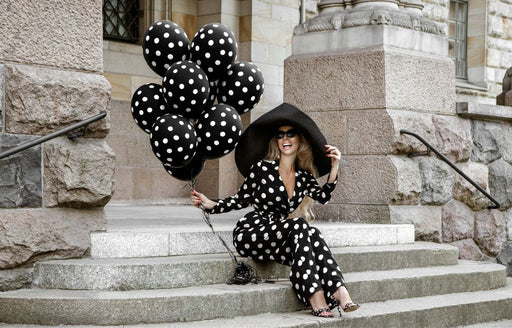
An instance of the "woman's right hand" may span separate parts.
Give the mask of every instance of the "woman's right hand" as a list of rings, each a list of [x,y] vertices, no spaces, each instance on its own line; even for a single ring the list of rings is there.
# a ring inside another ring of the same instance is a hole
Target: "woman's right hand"
[[[201,206],[206,209],[212,209],[217,203],[213,201],[208,198],[203,194],[194,190],[191,193],[191,197],[192,203],[195,207],[200,208]]]

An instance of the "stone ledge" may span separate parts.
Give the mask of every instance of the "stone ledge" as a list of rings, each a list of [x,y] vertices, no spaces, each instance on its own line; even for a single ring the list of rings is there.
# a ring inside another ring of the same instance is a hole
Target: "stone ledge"
[[[506,106],[495,105],[475,103],[471,102],[456,102],[456,112],[460,117],[481,120],[479,119],[490,120],[497,120],[501,121],[503,120],[512,121],[512,107]]]

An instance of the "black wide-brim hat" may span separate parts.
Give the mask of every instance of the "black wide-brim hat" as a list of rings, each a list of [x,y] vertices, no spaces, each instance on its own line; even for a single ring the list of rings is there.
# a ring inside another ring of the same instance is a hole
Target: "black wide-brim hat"
[[[326,139],[314,121],[305,113],[296,107],[288,103],[284,103],[264,114],[248,126],[241,136],[235,151],[235,160],[238,169],[243,176],[247,176],[252,165],[266,156],[268,151],[268,146],[271,138],[276,135],[277,130],[282,126],[293,126],[309,143],[313,152],[314,164],[317,169],[320,177],[329,173],[331,169],[331,158],[327,157],[325,146],[327,143]]]

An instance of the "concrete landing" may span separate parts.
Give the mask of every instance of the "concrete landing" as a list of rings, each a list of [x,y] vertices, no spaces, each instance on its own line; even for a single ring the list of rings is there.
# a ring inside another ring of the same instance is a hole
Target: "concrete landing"
[[[217,236],[213,234],[203,219],[201,210],[190,206],[107,206],[105,210],[108,218],[107,232],[91,233],[91,258],[117,258],[169,256],[187,254],[201,254],[222,253],[226,251]],[[310,224],[319,228],[330,247],[389,245],[414,243],[414,226],[409,224],[360,224],[325,222],[316,221]],[[227,243],[231,248],[232,232],[237,220],[249,211],[243,210],[217,215],[211,215],[211,221],[215,230]]]

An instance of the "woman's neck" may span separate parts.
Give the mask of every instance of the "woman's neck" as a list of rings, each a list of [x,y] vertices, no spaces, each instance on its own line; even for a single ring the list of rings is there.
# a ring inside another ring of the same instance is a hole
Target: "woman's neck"
[[[295,170],[295,162],[296,156],[283,156],[281,155],[279,163],[279,169],[285,172],[294,172]]]

